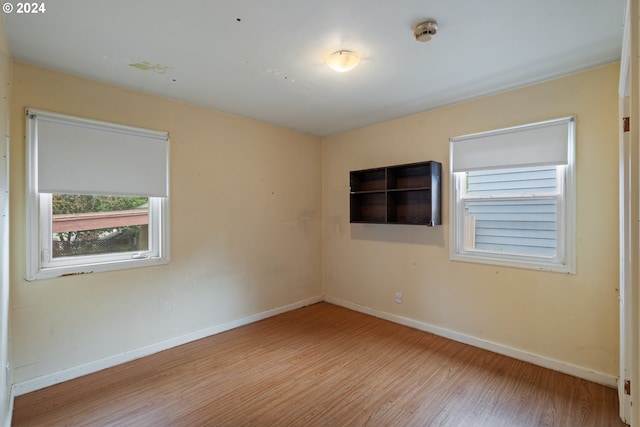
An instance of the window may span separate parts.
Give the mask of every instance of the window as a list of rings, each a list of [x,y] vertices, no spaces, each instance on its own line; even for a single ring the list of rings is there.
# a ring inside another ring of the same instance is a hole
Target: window
[[[51,224],[51,233],[42,233],[47,242],[52,239],[51,256],[53,260],[63,257],[128,252],[145,252],[149,250],[148,232],[149,218],[149,197],[104,196],[65,194],[51,194],[41,197],[41,203],[51,205],[43,210],[52,215],[46,219],[46,225]]]
[[[163,264],[169,261],[168,230],[168,133],[96,121],[31,109],[27,110],[27,280],[42,279],[67,275]]]
[[[451,233],[450,258],[454,260],[511,266],[569,273],[575,273],[575,240],[574,117],[564,118],[477,134],[451,138]]]

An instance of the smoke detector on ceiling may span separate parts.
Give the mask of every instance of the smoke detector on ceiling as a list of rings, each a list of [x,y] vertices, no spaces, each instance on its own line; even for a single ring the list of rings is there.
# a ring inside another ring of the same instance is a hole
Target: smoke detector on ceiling
[[[436,34],[438,27],[438,23],[434,20],[427,20],[416,25],[413,30],[414,35],[416,40],[422,42],[426,42],[430,40]]]

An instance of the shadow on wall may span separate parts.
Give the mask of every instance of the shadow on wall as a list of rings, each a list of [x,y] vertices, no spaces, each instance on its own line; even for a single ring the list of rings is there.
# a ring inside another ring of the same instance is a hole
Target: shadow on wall
[[[351,234],[352,239],[403,243],[441,247],[445,247],[444,236],[444,227],[440,226],[432,227],[412,225],[384,224],[350,224]]]

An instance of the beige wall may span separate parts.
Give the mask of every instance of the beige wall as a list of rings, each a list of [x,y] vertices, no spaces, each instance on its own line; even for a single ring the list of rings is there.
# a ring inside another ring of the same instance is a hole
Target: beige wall
[[[409,319],[470,336],[612,376],[618,375],[618,175],[617,90],[619,65],[612,64],[567,77],[427,112],[326,138],[323,143],[324,203],[324,291],[328,298]],[[449,168],[449,137],[489,130],[573,114],[577,115],[577,275],[570,275],[449,261],[449,172],[443,178],[443,226],[432,228],[414,226],[349,224],[349,171],[373,167],[426,160],[441,161],[446,172]],[[394,303],[395,291],[402,291],[404,298],[402,305]]]
[[[10,399],[10,388],[8,384],[6,365],[9,361],[9,269],[9,243],[8,238],[9,234],[8,213],[8,154],[9,118],[9,101],[11,77],[11,68],[9,51],[5,31],[4,18],[0,15],[0,425],[9,425],[11,404]]]
[[[321,297],[321,139],[255,121],[82,79],[14,62],[11,112],[11,192],[12,314],[14,381],[20,382],[109,358],[269,310]],[[25,282],[24,109],[28,107],[170,132],[171,144],[170,166],[171,260],[170,265],[29,282]]]

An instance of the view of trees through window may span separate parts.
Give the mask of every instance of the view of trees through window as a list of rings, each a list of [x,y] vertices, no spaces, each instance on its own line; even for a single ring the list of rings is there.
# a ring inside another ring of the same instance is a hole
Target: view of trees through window
[[[148,197],[142,197],[58,194],[53,194],[51,201],[52,211],[53,257],[99,254],[134,251],[143,251],[148,250]]]

